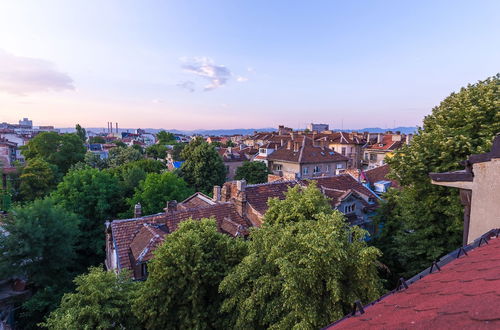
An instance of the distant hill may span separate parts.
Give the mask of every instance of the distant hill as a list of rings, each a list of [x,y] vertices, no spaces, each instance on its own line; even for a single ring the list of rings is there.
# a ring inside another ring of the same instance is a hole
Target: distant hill
[[[156,133],[163,130],[177,134],[182,134],[190,136],[196,134],[208,136],[210,135],[214,136],[227,135],[252,135],[255,131],[262,132],[268,132],[277,131],[277,128],[261,128],[239,129],[222,129],[204,130],[206,129],[190,130],[162,129],[145,128],[144,130],[149,133]],[[405,134],[416,133],[418,127],[400,127],[384,129],[376,127],[374,128],[352,129],[342,129],[346,132],[354,131],[363,132],[365,131],[375,133],[383,133],[387,131],[397,132],[398,131]],[[90,127],[85,130],[97,133],[103,132],[106,130],[102,127],[94,128]],[[75,128],[59,128],[62,133],[70,133],[75,132]],[[128,128],[119,128],[118,132],[134,132],[136,129]],[[340,129],[333,129],[336,131],[340,131]]]

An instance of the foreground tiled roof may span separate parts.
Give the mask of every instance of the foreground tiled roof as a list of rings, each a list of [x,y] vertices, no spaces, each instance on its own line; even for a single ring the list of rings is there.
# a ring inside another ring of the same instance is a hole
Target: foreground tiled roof
[[[246,222],[238,213],[234,205],[230,203],[219,203],[213,205],[191,209],[181,210],[168,213],[160,213],[155,215],[137,218],[111,221],[111,228],[112,234],[117,251],[119,268],[124,268],[131,269],[131,264],[129,256],[129,252],[134,239],[145,224],[164,225],[164,231],[171,233],[176,230],[181,222],[189,219],[198,220],[205,218],[215,217],[219,231],[234,236],[243,236],[247,234],[248,226]],[[136,252],[144,246],[144,243],[147,238],[141,239],[134,248]],[[148,235],[144,233],[144,238]]]
[[[369,306],[364,306],[364,313],[341,320],[326,329],[500,329],[500,239],[495,237],[500,231],[496,230],[489,233],[485,236],[466,248],[467,255],[462,251],[457,250],[442,259],[440,270],[436,267],[427,270],[416,276],[413,284],[407,283],[408,288],[391,294]],[[496,233],[489,241],[485,243],[485,238]],[[482,243],[481,247],[472,248]],[[460,257],[456,258],[460,251]]]

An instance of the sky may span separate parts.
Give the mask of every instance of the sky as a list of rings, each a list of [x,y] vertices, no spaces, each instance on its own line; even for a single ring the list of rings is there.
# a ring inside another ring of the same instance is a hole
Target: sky
[[[27,116],[37,125],[104,127],[109,120],[124,128],[204,129],[277,127],[280,123],[298,129],[310,122],[330,124],[333,128],[395,127],[421,125],[423,118],[448,95],[462,87],[500,72],[500,1],[332,1],[247,1],[225,0],[196,1],[74,0],[14,1],[0,0],[0,122],[15,122]]]

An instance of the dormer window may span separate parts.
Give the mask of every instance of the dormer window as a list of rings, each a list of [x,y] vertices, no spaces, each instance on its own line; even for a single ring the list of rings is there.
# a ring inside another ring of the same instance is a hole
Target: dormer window
[[[380,144],[377,146],[382,147],[384,146],[384,144]]]
[[[265,148],[260,148],[259,151],[261,154],[266,154],[267,153]]]
[[[346,214],[353,213],[355,210],[355,206],[356,206],[353,202],[352,204],[346,205],[344,207],[344,213]]]

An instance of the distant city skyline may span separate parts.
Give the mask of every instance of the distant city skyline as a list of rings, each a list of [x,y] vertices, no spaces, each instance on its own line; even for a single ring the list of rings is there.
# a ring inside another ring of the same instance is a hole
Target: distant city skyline
[[[500,1],[421,1],[413,3],[396,1],[318,2],[261,1],[243,2],[225,0],[203,1],[76,1],[50,0],[46,1],[5,1],[0,3],[0,121],[15,123],[28,116],[35,125],[53,125],[57,127],[71,127],[78,123],[85,127],[105,127],[108,121],[118,122],[121,127],[162,128],[183,130],[275,127],[279,124],[301,129],[311,122],[328,124],[333,128],[420,126],[424,117],[447,96],[465,86],[500,72],[500,24],[497,17],[500,7]]]

